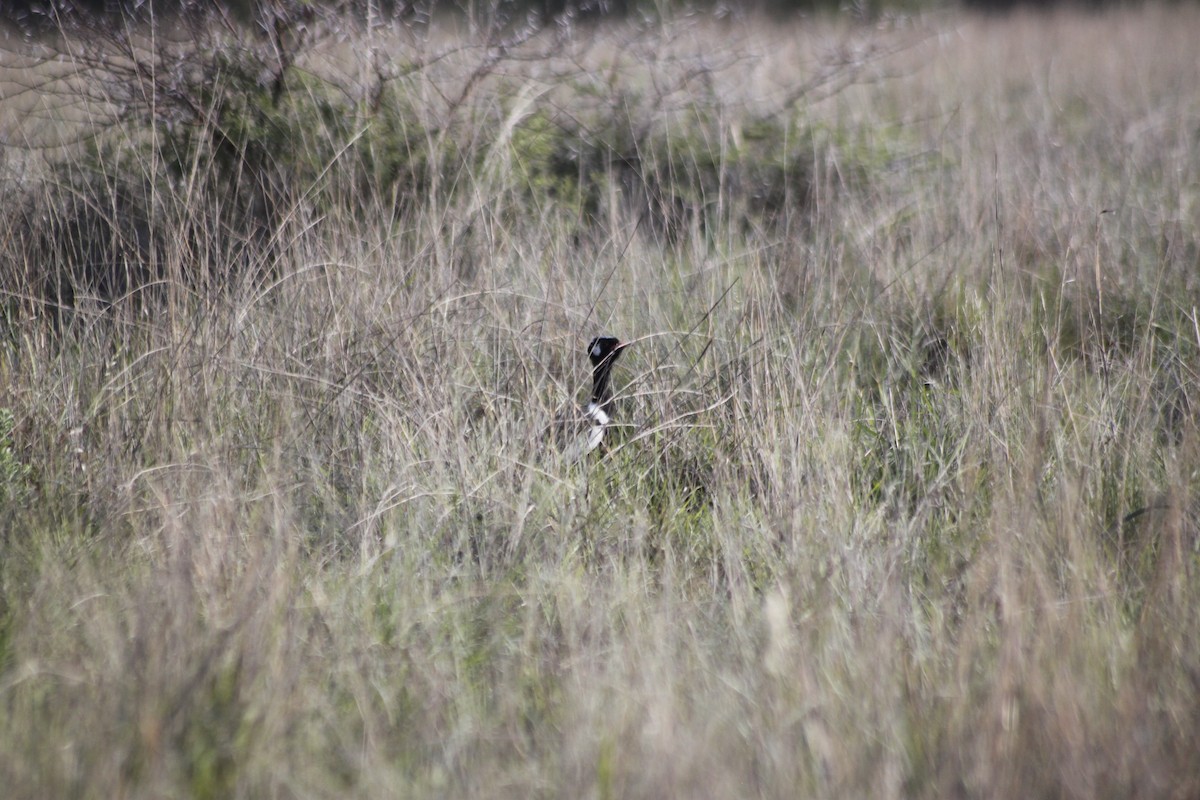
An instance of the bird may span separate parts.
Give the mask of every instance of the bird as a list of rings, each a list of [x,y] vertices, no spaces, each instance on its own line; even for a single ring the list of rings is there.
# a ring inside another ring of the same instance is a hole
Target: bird
[[[587,353],[593,369],[593,387],[589,401],[577,416],[583,428],[565,450],[568,462],[577,462],[602,444],[605,432],[612,422],[613,408],[613,398],[611,386],[611,373],[617,358],[631,342],[623,342],[612,336],[603,335],[592,338],[587,348]]]

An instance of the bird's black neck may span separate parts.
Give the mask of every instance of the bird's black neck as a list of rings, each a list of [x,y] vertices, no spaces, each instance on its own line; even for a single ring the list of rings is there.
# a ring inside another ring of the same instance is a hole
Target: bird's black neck
[[[613,366],[614,358],[610,356],[594,367],[593,374],[593,392],[590,400],[607,413],[611,415],[613,402],[611,387],[610,374]]]

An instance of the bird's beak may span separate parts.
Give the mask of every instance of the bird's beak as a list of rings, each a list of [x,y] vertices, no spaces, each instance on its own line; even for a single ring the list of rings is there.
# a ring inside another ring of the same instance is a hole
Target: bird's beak
[[[630,341],[623,342],[619,342],[613,352],[615,353],[620,351],[631,345],[634,342]]]

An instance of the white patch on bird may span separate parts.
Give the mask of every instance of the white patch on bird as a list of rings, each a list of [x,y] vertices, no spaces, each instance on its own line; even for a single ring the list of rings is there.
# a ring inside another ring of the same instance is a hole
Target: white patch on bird
[[[591,356],[598,359],[601,355],[601,349],[598,341],[593,347],[591,351]]]
[[[590,452],[594,450],[600,445],[604,435],[605,427],[602,425],[594,425],[588,433],[587,451]]]
[[[608,414],[602,409],[598,403],[593,401],[588,404],[585,414],[586,417],[595,427],[600,428],[609,424],[610,418]]]
[[[565,458],[568,463],[577,463],[586,455],[599,447],[603,440],[606,429],[610,422],[610,416],[595,401],[591,401],[582,411],[581,417],[586,423],[586,430],[580,430],[578,435],[565,450]]]

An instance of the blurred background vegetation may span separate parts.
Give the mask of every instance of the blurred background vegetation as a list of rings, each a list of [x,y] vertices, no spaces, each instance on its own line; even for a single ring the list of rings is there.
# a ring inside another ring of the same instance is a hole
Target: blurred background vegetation
[[[322,11],[356,12],[361,15],[419,20],[436,15],[462,15],[473,18],[522,17],[534,14],[545,20],[562,18],[591,19],[636,16],[674,15],[692,10],[711,13],[721,16],[761,13],[789,15],[802,13],[848,11],[862,16],[892,11],[909,11],[959,6],[1003,12],[1015,8],[1093,8],[1138,5],[1134,2],[1110,0],[568,0],[224,0],[219,3],[199,4],[205,6],[220,6],[236,17],[251,19],[262,15],[264,10],[304,7]],[[13,9],[12,18],[24,25],[57,25],[64,17],[142,14],[171,14],[198,4],[190,0],[16,0],[8,5]]]

